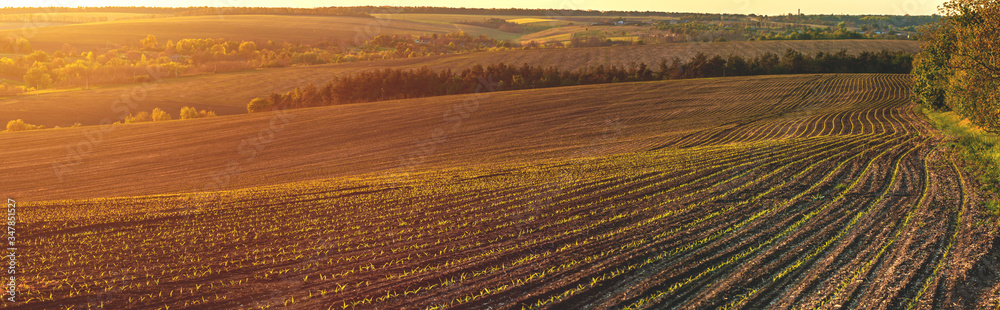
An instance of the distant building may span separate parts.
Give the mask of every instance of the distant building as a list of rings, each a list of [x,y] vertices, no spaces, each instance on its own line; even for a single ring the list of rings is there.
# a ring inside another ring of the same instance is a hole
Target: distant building
[[[618,21],[617,20],[616,25],[622,26],[623,25],[643,25],[646,23],[642,21],[626,21],[622,20],[624,21]]]
[[[591,26],[616,26],[637,25],[644,25],[648,23],[644,21],[628,21],[620,20],[618,21],[614,21],[592,22],[588,24]]]
[[[607,26],[616,25],[612,22],[592,22],[588,24],[591,26]]]

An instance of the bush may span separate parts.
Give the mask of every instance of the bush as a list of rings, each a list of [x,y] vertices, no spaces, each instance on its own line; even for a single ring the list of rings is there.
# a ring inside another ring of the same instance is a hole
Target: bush
[[[995,44],[1000,38],[1000,19],[994,18],[1000,14],[1000,3],[992,0],[950,0],[943,5],[944,18],[922,29],[927,43],[917,58],[918,62],[913,74],[914,80],[913,97],[915,101],[929,108],[937,110],[952,110],[979,126],[992,131],[1000,131],[1000,98],[995,93],[1000,84],[1000,60],[996,56],[1000,51],[1000,47]]]
[[[1000,201],[989,201],[984,203],[988,215],[996,217],[996,216],[1000,216]]]
[[[180,118],[183,119],[192,119],[201,117],[201,115],[195,108],[186,106],[181,108],[180,113]]]
[[[170,120],[172,119],[171,115],[162,110],[158,108],[154,108],[154,109],[151,114],[152,120],[153,121],[165,121]]]
[[[6,127],[6,131],[9,132],[24,131],[29,130],[44,129],[45,127],[41,125],[32,125],[25,122],[21,119],[15,119],[17,120],[12,120],[7,123]]]
[[[138,114],[127,116],[124,122],[125,123],[130,123],[147,122],[152,120],[152,119],[149,113],[144,111],[141,111],[137,113]]]
[[[261,97],[259,97],[251,100],[249,104],[247,105],[247,109],[249,113],[254,113],[264,111],[272,107],[272,103],[266,99]]]

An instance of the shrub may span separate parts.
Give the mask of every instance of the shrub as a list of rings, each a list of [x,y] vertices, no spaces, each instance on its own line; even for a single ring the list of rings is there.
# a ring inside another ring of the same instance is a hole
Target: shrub
[[[180,118],[183,119],[191,119],[198,118],[202,116],[195,108],[186,106],[181,108],[180,113]]]
[[[996,216],[1000,216],[1000,201],[987,201],[989,202],[984,202],[984,204],[986,208],[987,214],[988,214],[995,217]]]
[[[152,120],[151,116],[150,116],[149,112],[141,111],[137,113],[138,114],[128,116],[125,120],[124,123],[130,123],[147,122]]]
[[[45,88],[54,83],[49,70],[44,64],[40,63],[36,63],[28,70],[23,77],[23,79],[28,85],[33,86],[37,89]]]
[[[152,121],[165,121],[170,120],[172,119],[171,115],[162,110],[158,108],[154,108],[154,109],[151,114]]]
[[[266,99],[261,97],[259,97],[251,100],[249,104],[247,105],[247,109],[249,113],[254,113],[264,111],[268,109],[272,106],[272,103]]]
[[[21,119],[15,119],[17,120],[12,120],[7,123],[6,127],[6,131],[9,132],[24,131],[29,130],[44,129],[45,127],[41,125],[32,125],[25,122]]]

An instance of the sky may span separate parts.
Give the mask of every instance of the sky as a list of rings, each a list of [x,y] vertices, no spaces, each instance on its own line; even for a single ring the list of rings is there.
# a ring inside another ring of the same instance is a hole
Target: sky
[[[835,0],[813,1],[775,0],[585,0],[520,0],[482,1],[460,0],[280,0],[85,0],[0,0],[0,7],[21,6],[61,6],[65,7],[88,6],[170,6],[174,7],[197,6],[238,6],[302,7],[376,5],[471,7],[487,8],[496,7],[576,9],[643,11],[730,13],[772,15],[795,13],[800,9],[805,14],[860,14],[927,15],[937,13],[937,9],[945,0]]]

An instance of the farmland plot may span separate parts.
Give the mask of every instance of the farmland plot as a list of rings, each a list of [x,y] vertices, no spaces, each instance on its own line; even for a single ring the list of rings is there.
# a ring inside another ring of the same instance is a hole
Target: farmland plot
[[[746,78],[727,92],[692,94],[717,103],[709,109],[678,98],[667,111],[639,113],[628,121],[641,136],[624,136],[600,155],[500,161],[417,171],[407,174],[367,174],[217,192],[26,202],[24,246],[32,251],[24,261],[24,308],[235,308],[284,307],[330,309],[360,308],[479,309],[841,308],[907,309],[996,307],[996,282],[976,291],[958,283],[978,262],[968,249],[989,249],[983,228],[968,224],[979,217],[975,179],[937,145],[940,136],[910,108],[907,75],[810,75],[765,82]],[[630,105],[624,100],[590,112],[603,114]],[[658,122],[678,122],[673,133],[656,132]]]

